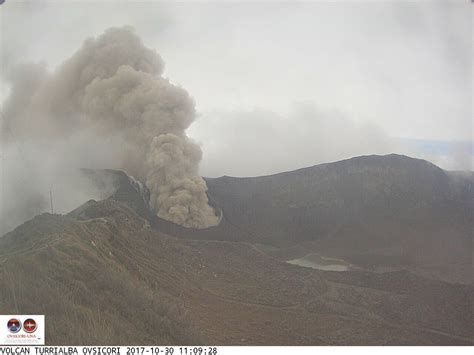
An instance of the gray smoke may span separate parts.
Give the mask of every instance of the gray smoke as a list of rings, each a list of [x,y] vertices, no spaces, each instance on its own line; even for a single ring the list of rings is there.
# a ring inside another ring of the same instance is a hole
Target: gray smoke
[[[53,73],[49,73],[43,65],[25,65],[12,74],[13,80],[10,96],[6,102],[4,110],[4,125],[2,140],[9,143],[8,130],[15,132],[16,139],[23,141],[53,140],[68,140],[81,135],[88,137],[86,141],[104,140],[110,143],[107,149],[112,150],[118,157],[115,168],[121,168],[146,183],[151,192],[151,207],[156,211],[158,216],[186,227],[203,228],[217,224],[217,218],[208,203],[206,182],[200,177],[198,170],[202,155],[200,147],[186,136],[186,130],[195,118],[194,102],[185,90],[171,83],[162,76],[164,64],[161,58],[155,51],[145,47],[133,30],[128,28],[110,28],[98,37],[86,40],[80,49],[67,60]],[[83,160],[83,153],[68,149],[69,160]]]

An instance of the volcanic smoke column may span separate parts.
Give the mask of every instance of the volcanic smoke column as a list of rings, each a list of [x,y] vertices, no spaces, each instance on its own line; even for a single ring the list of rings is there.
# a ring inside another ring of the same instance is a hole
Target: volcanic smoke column
[[[213,210],[208,204],[206,183],[197,173],[202,154],[200,147],[186,136],[185,131],[195,118],[194,102],[185,90],[172,84],[162,76],[164,64],[161,58],[155,51],[145,47],[131,28],[110,28],[98,37],[86,40],[80,49],[53,73],[38,69],[33,78],[26,80],[27,85],[18,84],[13,87],[8,109],[9,125],[24,136],[41,136],[61,137],[92,131],[103,137],[121,137],[125,147],[110,147],[110,149],[120,148],[120,159],[126,171],[144,181],[151,192],[151,205],[158,216],[186,227],[203,228],[217,224],[218,220]]]
[[[124,162],[125,168],[132,174],[144,180],[151,193],[151,205],[160,217],[187,227],[204,228],[217,224],[218,219],[208,203],[206,182],[198,175],[198,169],[202,156],[201,148],[186,136],[185,131],[195,118],[194,103],[185,90],[172,84],[161,76],[163,69],[163,62],[157,53],[143,46],[139,38],[128,29],[110,29],[97,39],[86,41],[82,48],[64,65],[63,71],[79,73],[78,81],[84,81],[77,96],[79,106],[88,119],[100,125],[102,129],[121,132],[130,146],[130,151]],[[78,62],[83,65],[75,66]]]

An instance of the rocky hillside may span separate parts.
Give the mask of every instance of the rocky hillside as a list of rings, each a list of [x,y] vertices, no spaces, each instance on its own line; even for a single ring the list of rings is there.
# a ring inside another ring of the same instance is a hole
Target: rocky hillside
[[[161,221],[159,228],[173,235],[202,239],[219,239],[259,243],[283,249],[279,254],[283,257],[296,257],[313,251],[345,259],[362,267],[374,269],[387,268],[413,270],[423,275],[453,281],[470,282],[472,278],[472,241],[474,226],[474,177],[473,173],[447,172],[426,161],[397,155],[382,156],[366,156],[268,176],[243,178],[225,177],[207,180],[210,199],[223,213],[223,222],[217,227],[201,231],[189,230]]]
[[[47,344],[155,344],[298,345],[473,344],[472,311],[473,286],[467,284],[472,274],[472,173],[446,172],[426,162],[399,156],[381,157],[363,157],[265,177],[208,179],[210,201],[223,221],[216,227],[200,230],[187,229],[157,218],[148,207],[148,191],[138,182],[120,171],[84,171],[100,186],[115,186],[115,194],[102,201],[89,201],[67,215],[42,214],[25,223],[0,239],[0,314],[46,314]],[[344,259],[356,266],[345,272],[321,271],[289,264],[284,261],[313,252]]]
[[[287,264],[262,252],[258,246],[246,243],[187,240],[167,236],[157,231],[131,207],[114,199],[98,202],[90,201],[66,216],[43,214],[24,224],[0,240],[0,314],[46,314],[47,344],[201,344],[252,345],[405,344],[473,344],[470,311],[473,287],[428,280],[406,272],[397,272],[380,274],[367,272],[324,272]]]

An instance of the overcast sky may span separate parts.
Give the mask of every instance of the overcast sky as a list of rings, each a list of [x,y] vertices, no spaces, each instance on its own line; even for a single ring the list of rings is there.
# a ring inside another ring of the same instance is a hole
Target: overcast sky
[[[195,99],[198,117],[187,133],[200,143],[204,153],[201,171],[206,176],[266,174],[366,154],[401,153],[428,159],[447,169],[472,169],[472,32],[472,7],[468,1],[357,2],[353,1],[290,3],[215,2],[178,4],[150,2],[98,1],[30,1],[7,0],[0,8],[2,100],[8,95],[8,88],[5,79],[11,67],[20,61],[44,61],[51,70],[76,51],[85,38],[98,35],[111,26],[132,25],[148,47],[156,48],[166,63],[165,76],[186,89]]]

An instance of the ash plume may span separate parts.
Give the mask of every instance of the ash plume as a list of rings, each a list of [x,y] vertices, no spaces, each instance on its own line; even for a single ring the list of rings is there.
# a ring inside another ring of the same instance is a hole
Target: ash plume
[[[50,74],[43,65],[24,65],[12,73],[13,81],[10,95],[5,104],[3,125],[15,133],[15,138],[22,141],[47,140],[66,140],[79,135],[88,136],[88,141],[103,140],[111,143],[107,148],[116,154],[114,168],[122,168],[132,175],[145,182],[151,193],[150,204],[158,216],[186,227],[203,228],[217,224],[217,218],[208,203],[206,182],[200,177],[198,170],[202,155],[200,147],[186,136],[186,130],[195,118],[194,102],[185,90],[171,83],[163,76],[164,62],[154,50],[145,47],[131,28],[110,28],[96,38],[87,39],[80,49]],[[74,161],[82,152],[69,152],[70,160]],[[7,143],[12,139],[3,133],[2,140]],[[91,156],[92,161],[98,157]]]

